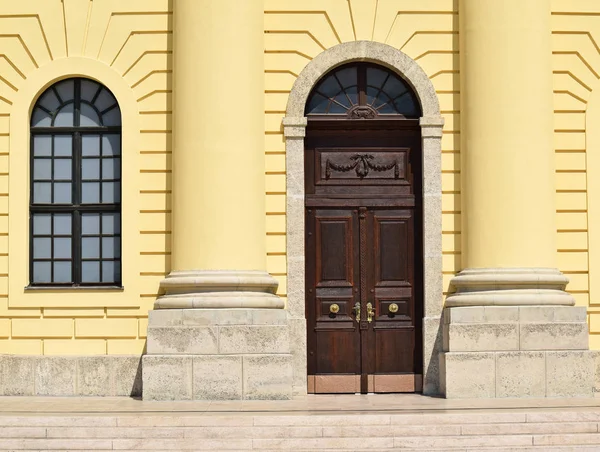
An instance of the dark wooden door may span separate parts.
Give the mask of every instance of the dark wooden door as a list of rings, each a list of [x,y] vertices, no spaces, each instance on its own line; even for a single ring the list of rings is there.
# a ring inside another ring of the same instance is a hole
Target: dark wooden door
[[[305,152],[306,222],[306,274],[309,392],[319,393],[390,392],[412,392],[420,390],[422,361],[421,342],[421,231],[420,138],[419,129],[407,121],[403,127],[382,122],[367,127],[359,121],[354,124],[346,122],[309,124]]]

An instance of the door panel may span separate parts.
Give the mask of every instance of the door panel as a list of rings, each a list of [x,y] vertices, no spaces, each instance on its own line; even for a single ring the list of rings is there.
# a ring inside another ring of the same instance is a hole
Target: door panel
[[[308,366],[310,375],[335,374],[360,374],[360,335],[353,314],[354,305],[358,300],[355,288],[359,279],[358,240],[358,226],[356,212],[350,209],[307,209],[306,214],[307,226],[306,255],[315,265],[307,265],[307,322],[312,330],[308,336]]]

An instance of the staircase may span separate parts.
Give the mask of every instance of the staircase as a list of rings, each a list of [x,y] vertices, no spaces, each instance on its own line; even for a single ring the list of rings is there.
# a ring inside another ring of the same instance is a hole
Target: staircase
[[[0,450],[67,450],[71,451],[136,450],[213,450],[258,450],[331,451],[335,450],[370,451],[418,450],[441,451],[600,451],[600,407],[584,408],[501,410],[472,410],[441,412],[379,412],[348,414],[306,413],[275,413],[261,414],[254,412],[155,413],[83,414],[20,414],[0,413]]]

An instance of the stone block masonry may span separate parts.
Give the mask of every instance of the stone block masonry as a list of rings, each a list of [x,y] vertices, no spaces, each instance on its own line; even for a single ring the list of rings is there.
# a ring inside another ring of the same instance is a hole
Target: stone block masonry
[[[593,351],[588,350],[586,307],[558,306],[472,306],[447,308],[444,314],[443,338],[444,353],[440,354],[441,384],[447,398],[513,398],[536,397],[592,397],[597,371]]]
[[[287,323],[287,311],[270,309],[161,309],[150,312],[148,333],[147,354],[143,358],[144,400],[233,400],[288,399],[292,398],[293,368],[292,357],[290,353],[290,335]]]

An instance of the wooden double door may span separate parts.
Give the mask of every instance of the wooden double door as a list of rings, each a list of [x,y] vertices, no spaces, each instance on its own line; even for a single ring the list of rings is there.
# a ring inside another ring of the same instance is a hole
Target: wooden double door
[[[398,127],[397,123],[364,126],[359,121],[355,124],[309,124],[306,143],[305,175],[306,197],[306,277],[308,345],[308,388],[311,393],[417,392],[421,390],[422,346],[421,234],[420,133],[418,127]]]

